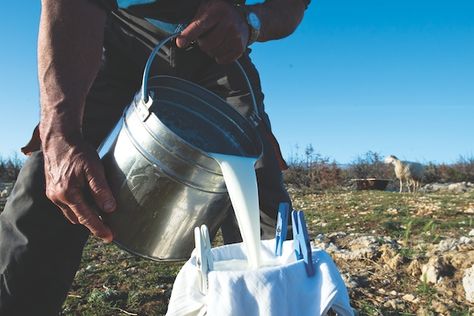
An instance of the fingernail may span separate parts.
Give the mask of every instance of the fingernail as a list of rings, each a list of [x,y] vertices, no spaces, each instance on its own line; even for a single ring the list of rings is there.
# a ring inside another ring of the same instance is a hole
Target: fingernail
[[[103,241],[103,242],[107,243],[111,243],[112,242],[114,238],[113,233],[109,230],[107,230],[107,234],[104,236],[100,237]]]
[[[116,205],[114,201],[113,200],[109,200],[105,202],[103,206],[104,211],[109,212],[111,212],[115,210]]]
[[[113,237],[106,237],[108,238],[104,238],[103,241],[106,243],[111,243],[113,241]]]
[[[179,44],[177,43],[180,48],[186,47],[188,45],[188,41],[184,38],[182,37],[178,39],[179,43]]]

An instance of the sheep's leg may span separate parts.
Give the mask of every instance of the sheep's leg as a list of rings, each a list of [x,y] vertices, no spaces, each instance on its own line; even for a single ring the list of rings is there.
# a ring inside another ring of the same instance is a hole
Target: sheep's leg
[[[403,189],[403,181],[404,180],[400,179],[400,191],[398,192],[402,193]]]
[[[408,192],[411,193],[411,182],[408,178],[407,183]]]

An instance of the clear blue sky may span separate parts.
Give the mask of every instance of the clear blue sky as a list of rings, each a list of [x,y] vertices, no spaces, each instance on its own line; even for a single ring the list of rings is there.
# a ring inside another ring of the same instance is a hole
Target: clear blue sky
[[[454,162],[460,155],[474,157],[474,1],[470,0],[313,0],[299,29],[290,37],[283,40],[254,45],[253,58],[260,70],[266,99],[266,107],[285,156],[293,155],[297,144],[301,150],[311,143],[317,152],[345,163],[370,150],[386,154],[394,154],[404,159],[423,161]],[[39,116],[36,64],[36,40],[41,1],[8,1],[1,6],[0,21],[0,155],[6,156],[14,152],[26,142]]]

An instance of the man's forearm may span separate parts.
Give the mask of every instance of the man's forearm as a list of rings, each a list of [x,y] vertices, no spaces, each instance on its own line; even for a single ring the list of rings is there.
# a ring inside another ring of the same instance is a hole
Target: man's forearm
[[[304,15],[305,7],[304,0],[273,0],[258,4],[249,6],[258,16],[261,21],[261,29],[257,41],[262,42],[282,38],[288,36],[294,31],[301,21]]]
[[[81,134],[82,119],[85,100],[87,94],[99,68],[102,49],[103,35],[106,14],[103,10],[86,0],[74,0],[70,1],[58,0],[43,0],[38,43],[38,70],[41,105],[41,115],[40,134],[44,145],[50,138],[59,137],[73,137]]]
[[[44,157],[45,181],[45,194],[61,211],[72,224],[81,224],[88,228],[91,233],[107,242],[113,241],[113,233],[100,219],[96,212],[95,206],[107,212],[114,211],[116,204],[113,195],[107,184],[103,168],[95,149],[83,140],[81,128],[86,96],[99,69],[106,13],[88,0],[42,0],[42,8],[38,46],[38,69],[41,103],[40,135]],[[87,200],[83,192],[91,192],[94,203]]]

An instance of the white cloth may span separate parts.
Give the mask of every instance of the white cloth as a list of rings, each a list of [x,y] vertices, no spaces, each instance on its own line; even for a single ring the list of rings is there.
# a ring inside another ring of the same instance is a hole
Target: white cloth
[[[354,315],[345,285],[335,264],[329,255],[322,250],[313,250],[312,254],[316,272],[314,276],[308,277],[302,260],[296,261],[293,245],[293,241],[285,241],[283,245],[283,255],[279,257],[274,257],[275,240],[262,241],[262,262],[277,261],[278,265],[263,267],[256,270],[212,271],[208,274],[209,282],[208,294],[204,295],[199,291],[200,275],[196,267],[194,257],[187,261],[176,278],[166,316],[187,316],[196,315],[223,316],[227,315],[240,316],[304,316],[325,315],[330,307],[341,316]],[[242,243],[212,248],[215,266],[219,265],[218,261],[235,259],[240,260],[246,260],[245,248]]]

